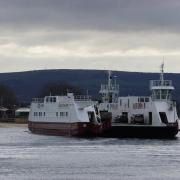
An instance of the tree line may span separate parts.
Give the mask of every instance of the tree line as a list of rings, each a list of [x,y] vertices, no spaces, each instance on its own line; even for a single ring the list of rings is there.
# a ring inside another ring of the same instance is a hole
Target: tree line
[[[71,85],[67,83],[63,82],[64,83],[48,83],[43,86],[37,95],[37,97],[42,97],[52,95],[65,95],[69,92],[71,92],[75,94],[76,95],[80,95],[84,93],[84,92],[81,88]],[[10,109],[14,108],[18,106],[20,106],[21,102],[20,103],[15,92],[9,87],[5,85],[1,84],[0,85],[0,107],[5,107]]]
[[[69,84],[65,82],[61,83],[63,82],[58,83],[54,83],[50,82],[52,83],[48,83],[43,86],[37,95],[37,97],[43,97],[51,95],[53,96],[56,95],[65,95],[69,92],[71,92],[75,94],[76,95],[80,95],[85,94],[84,90],[80,88]],[[0,87],[0,107],[5,107],[10,109],[15,107],[20,106],[21,102],[19,102],[15,92],[9,87],[1,84]],[[177,110],[179,117],[180,115],[180,101],[177,100]]]

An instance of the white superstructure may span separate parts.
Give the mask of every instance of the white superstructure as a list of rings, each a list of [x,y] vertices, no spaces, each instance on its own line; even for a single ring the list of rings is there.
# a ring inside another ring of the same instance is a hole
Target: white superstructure
[[[161,67],[160,80],[154,80],[150,81],[150,89],[153,95],[149,96],[136,96],[118,97],[119,91],[119,87],[116,82],[112,82],[111,73],[109,73],[108,81],[108,85],[101,85],[100,93],[102,97],[102,102],[99,106],[100,111],[105,111],[112,112],[113,121],[112,119],[112,125],[117,125],[119,124],[137,126],[157,126],[157,127],[170,125],[177,122],[178,118],[176,110],[176,105],[175,101],[172,101],[172,92],[174,88],[171,80],[164,80],[164,63]]]
[[[68,93],[67,96],[47,96],[44,98],[34,98],[31,104],[29,119],[30,122],[41,122],[62,123],[69,123],[86,122],[90,122],[90,115],[93,116],[93,121],[98,123],[98,115],[95,111],[94,104],[95,106],[95,102],[91,101],[90,97],[88,96],[82,96],[74,97],[73,93]]]

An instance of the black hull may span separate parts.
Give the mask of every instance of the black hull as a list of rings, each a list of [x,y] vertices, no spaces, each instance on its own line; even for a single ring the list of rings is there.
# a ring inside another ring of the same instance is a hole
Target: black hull
[[[142,126],[112,126],[111,128],[104,132],[103,136],[105,137],[118,138],[174,138],[178,133],[178,126],[168,126],[162,127]]]

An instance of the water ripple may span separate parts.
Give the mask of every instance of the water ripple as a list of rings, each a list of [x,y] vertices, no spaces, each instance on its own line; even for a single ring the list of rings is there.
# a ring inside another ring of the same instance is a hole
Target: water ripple
[[[100,179],[107,180],[112,179],[117,180],[121,179],[130,180],[150,180],[154,179],[159,180],[179,180],[180,174],[179,163],[180,165],[180,138],[172,140],[138,139],[132,139],[100,138],[90,139],[76,138],[72,138],[52,136],[35,135],[28,132],[26,128],[22,127],[18,127],[10,128],[6,127],[1,129],[0,134],[0,179],[13,179],[17,180],[26,179],[87,179]]]

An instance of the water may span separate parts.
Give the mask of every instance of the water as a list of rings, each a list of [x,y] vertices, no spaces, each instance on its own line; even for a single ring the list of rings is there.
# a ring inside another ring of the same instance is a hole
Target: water
[[[174,140],[127,139],[106,138],[86,139],[72,138],[52,136],[36,135],[29,133],[26,127],[5,126],[0,128],[0,179],[11,179],[15,180],[28,179],[68,179],[95,180],[93,179],[112,180],[151,180],[155,179],[160,180],[180,180],[180,137]]]

